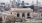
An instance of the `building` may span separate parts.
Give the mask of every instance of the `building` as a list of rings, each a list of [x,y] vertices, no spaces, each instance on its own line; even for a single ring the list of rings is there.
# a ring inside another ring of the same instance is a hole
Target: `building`
[[[14,8],[18,7],[16,5],[16,0],[13,0],[13,8]]]
[[[27,18],[27,15],[26,14],[29,14],[34,11],[32,9],[28,8],[25,9],[25,8],[22,8],[20,9],[20,8],[15,8],[14,11],[12,13],[14,12],[14,14],[16,17],[21,17],[22,18],[23,17]],[[29,17],[31,17],[29,16]],[[27,10],[28,10],[28,11]],[[15,14],[16,13],[16,14]],[[22,15],[23,15],[23,16]],[[25,16],[24,16],[25,15]]]
[[[8,16],[9,18],[12,17],[11,19],[14,18],[14,16],[17,18],[19,17],[19,18],[23,18],[24,17],[25,19],[39,19],[39,18],[42,18],[42,13],[36,13],[36,12],[33,12],[33,9],[30,8],[11,8],[11,10],[9,11],[0,12],[1,15],[0,15],[3,21],[5,21]],[[13,16],[13,17],[12,17]]]
[[[17,17],[23,18],[23,16],[26,20],[28,18],[32,18],[36,19],[41,17],[41,14],[39,13],[33,12],[33,9],[29,8],[15,8],[13,9],[12,10],[12,15],[13,15]]]
[[[21,1],[19,0],[17,0],[17,3],[21,3]]]
[[[22,6],[25,6],[25,2],[23,0],[22,2]]]
[[[1,6],[3,9],[6,4],[3,2],[1,2],[0,4],[0,8]]]
[[[2,2],[0,2],[0,11],[4,10],[6,3]]]

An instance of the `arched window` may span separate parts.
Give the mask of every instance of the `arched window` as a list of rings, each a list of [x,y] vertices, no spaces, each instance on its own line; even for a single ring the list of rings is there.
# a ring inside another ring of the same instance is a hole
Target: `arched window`
[[[30,13],[28,13],[27,16],[28,19],[32,18],[30,17]]]
[[[25,14],[23,12],[22,17],[25,17]]]
[[[30,13],[28,13],[27,16],[30,16]]]
[[[19,17],[19,13],[17,13],[17,17]]]
[[[41,16],[42,18],[42,13]]]
[[[12,14],[12,13],[11,12],[11,14]]]

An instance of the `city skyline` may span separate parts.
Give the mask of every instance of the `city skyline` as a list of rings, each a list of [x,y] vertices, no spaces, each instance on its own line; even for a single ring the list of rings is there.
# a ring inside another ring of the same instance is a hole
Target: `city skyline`
[[[35,5],[37,0],[19,0],[21,1],[25,1],[23,2],[30,3],[31,5],[32,1],[34,1]],[[9,4],[10,0],[4,0],[0,0],[0,2],[4,2],[7,3],[8,2]],[[42,5],[42,0],[38,0],[39,2],[41,2]],[[11,0],[12,1],[14,0]]]

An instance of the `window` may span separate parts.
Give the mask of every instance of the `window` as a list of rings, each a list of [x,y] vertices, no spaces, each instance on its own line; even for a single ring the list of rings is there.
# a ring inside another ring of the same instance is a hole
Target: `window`
[[[23,12],[22,17],[25,17],[25,14]]]
[[[30,16],[30,13],[28,13],[27,16]]]
[[[30,17],[30,13],[28,13],[27,16],[28,19],[32,18]]]
[[[17,13],[17,17],[19,17],[19,13]]]
[[[42,13],[41,16],[42,18]]]
[[[11,14],[12,14],[12,13],[11,12]]]
[[[5,5],[5,3],[1,3],[1,5]]]

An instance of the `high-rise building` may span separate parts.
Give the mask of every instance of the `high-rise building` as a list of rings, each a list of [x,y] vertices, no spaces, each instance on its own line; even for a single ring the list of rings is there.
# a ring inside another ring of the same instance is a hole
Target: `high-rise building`
[[[18,8],[20,5],[21,1],[19,0],[17,0],[17,4],[16,4]]]
[[[34,5],[34,1],[32,1],[32,5]]]
[[[16,4],[16,0],[13,0],[13,7],[16,8],[17,7]]]
[[[38,6],[41,6],[41,2],[37,3],[40,5]]]
[[[10,7],[12,7],[11,4],[12,6],[12,1],[10,0],[10,4],[9,2]]]
[[[37,1],[36,0],[36,5],[39,6],[41,5],[41,2]]]
[[[21,3],[21,1],[19,0],[17,0],[17,3]]]
[[[38,12],[40,11],[41,2],[40,2],[37,0],[36,3],[36,5],[34,7],[35,11]]]
[[[39,2],[38,1],[38,0],[36,2],[37,7]]]
[[[24,1],[22,1],[22,6],[25,6]]]

